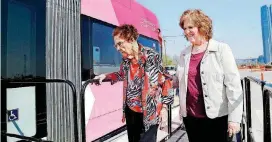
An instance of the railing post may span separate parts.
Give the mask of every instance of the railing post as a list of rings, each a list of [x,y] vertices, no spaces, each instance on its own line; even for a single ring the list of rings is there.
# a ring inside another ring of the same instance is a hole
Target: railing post
[[[241,124],[240,128],[241,127],[240,135],[239,139],[240,138],[238,142],[241,142],[245,140],[245,130],[246,132],[245,127],[246,129],[244,122],[243,124],[244,119],[247,119],[243,117],[245,116],[244,113],[246,110],[245,105],[245,99],[243,99],[243,115]],[[245,98],[245,81],[244,83],[245,78],[243,78],[241,79],[241,83],[243,94],[243,98]]]
[[[170,138],[172,135],[172,111],[171,104],[169,104],[168,107],[168,132]]]
[[[247,130],[248,128],[247,133],[247,142],[251,142],[252,138],[251,137],[251,130],[250,132],[252,122],[251,121],[251,97],[250,84],[250,80],[247,78],[245,78],[245,90],[246,106],[246,114]]]
[[[86,142],[86,128],[85,124],[86,126],[85,121],[86,121],[85,118],[85,94],[84,96],[86,88],[89,83],[91,83],[92,80],[90,80],[92,79],[88,80],[83,84],[81,89],[80,92],[80,102],[81,118],[81,123],[82,127],[81,125],[82,131],[82,136],[81,134],[82,138],[81,137],[82,141],[82,142]]]
[[[263,129],[264,142],[271,142],[271,128],[270,111],[271,111],[270,108],[270,102],[269,98],[271,94],[272,96],[272,92],[265,88],[264,89],[264,84],[262,84],[263,92],[263,126],[264,124]]]

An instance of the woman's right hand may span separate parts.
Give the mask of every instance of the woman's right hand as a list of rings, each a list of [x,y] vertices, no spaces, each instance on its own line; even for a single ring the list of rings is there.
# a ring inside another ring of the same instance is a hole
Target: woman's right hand
[[[123,113],[122,120],[121,119],[122,123],[125,123],[126,119],[125,117],[125,113]]]
[[[102,82],[106,77],[106,75],[105,74],[101,74],[99,75],[94,77],[93,79],[97,80],[95,79],[99,80],[99,84],[103,83]]]

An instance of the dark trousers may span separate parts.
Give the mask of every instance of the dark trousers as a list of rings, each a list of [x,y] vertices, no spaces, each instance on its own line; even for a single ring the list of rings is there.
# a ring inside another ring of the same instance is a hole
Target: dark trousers
[[[228,116],[225,116],[213,119],[205,118],[196,118],[189,116],[185,117],[183,119],[188,137],[189,141],[192,142],[228,142],[228,132],[227,134],[228,126]]]
[[[127,106],[125,110],[126,123],[127,127],[127,131],[129,142],[156,142],[157,138],[157,135],[158,125],[151,126],[149,130],[146,132],[144,132],[143,118],[143,114],[142,113],[138,113],[133,111]]]

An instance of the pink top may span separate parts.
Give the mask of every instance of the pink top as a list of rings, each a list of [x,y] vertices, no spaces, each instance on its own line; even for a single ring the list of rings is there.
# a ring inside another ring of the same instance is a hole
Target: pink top
[[[206,115],[204,101],[202,87],[200,73],[200,63],[205,52],[203,52],[196,54],[192,54],[191,57],[189,66],[188,77],[187,100],[186,101],[187,107],[186,105],[188,115],[191,116],[198,118],[203,118],[207,117]]]

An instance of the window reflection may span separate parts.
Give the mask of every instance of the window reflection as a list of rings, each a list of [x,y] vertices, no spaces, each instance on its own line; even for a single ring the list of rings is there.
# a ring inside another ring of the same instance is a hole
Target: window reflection
[[[81,30],[82,40],[82,80],[84,81],[97,75],[104,73],[114,72],[119,70],[119,67],[122,60],[121,54],[114,48],[114,42],[112,34],[114,27],[99,21],[93,19],[83,15],[81,17],[81,26],[82,32]],[[145,37],[141,35],[138,40],[142,45],[153,48],[160,53],[160,46],[158,41]]]
[[[81,55],[82,61],[81,59],[82,71],[82,80],[84,81],[91,78],[90,74],[91,75],[93,73],[92,68],[92,56],[91,39],[91,22],[89,17],[82,15],[81,18],[81,49],[82,57]]]
[[[161,52],[161,48],[160,47],[159,42],[153,39],[151,39],[147,37],[140,35],[138,39],[138,42],[142,44],[144,46],[148,46],[146,47],[154,48],[159,54]]]
[[[10,3],[8,9],[8,16],[7,31],[8,29],[7,36],[7,77],[9,78],[17,76],[26,76],[31,75],[35,76],[35,23],[33,16],[31,12],[31,10],[26,7],[23,7],[19,5]],[[18,23],[20,23],[20,26],[18,26]]]
[[[93,49],[93,57],[94,73],[96,74],[107,73],[117,71],[119,70],[119,68],[121,61],[122,60],[121,55],[114,47],[114,43],[113,39],[112,34],[114,28],[109,26],[107,26],[101,23],[93,23],[92,41],[93,45],[92,47]]]
[[[1,46],[1,50],[3,51],[1,59],[2,63],[1,67],[2,73],[1,75],[2,79],[18,79],[38,77],[45,77],[45,48],[44,43],[45,33],[43,30],[46,28],[42,28],[45,23],[45,19],[41,20],[42,16],[37,17],[36,15],[39,13],[34,6],[30,5],[24,5],[18,2],[8,1],[7,15],[5,15],[7,19],[3,31],[5,32],[3,33],[4,39],[3,46]],[[39,35],[35,34],[39,31]],[[36,28],[37,25],[40,28]],[[44,38],[41,40],[42,36]],[[43,22],[43,24],[40,23]]]

